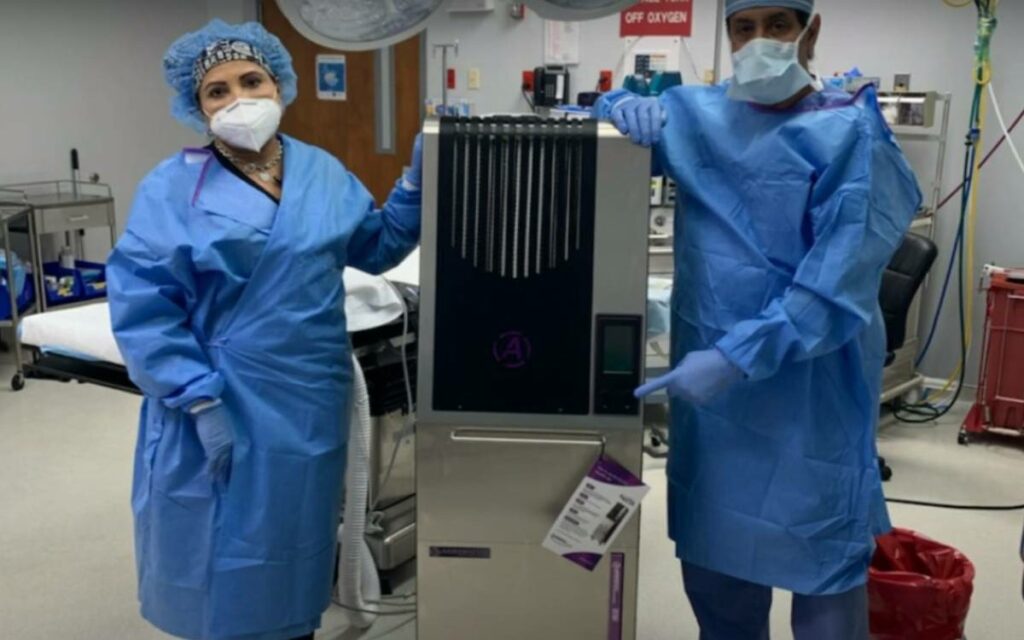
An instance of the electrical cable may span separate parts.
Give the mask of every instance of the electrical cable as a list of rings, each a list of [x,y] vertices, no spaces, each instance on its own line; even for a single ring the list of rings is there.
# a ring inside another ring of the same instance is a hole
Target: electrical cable
[[[956,264],[955,258],[961,244],[963,236],[963,225],[960,223],[953,245],[953,253],[951,253],[939,298],[935,314],[934,314],[928,336],[924,346],[915,361],[915,368],[919,368],[926,357],[929,351],[937,331],[938,325],[947,295],[949,283],[950,283],[954,265]]]
[[[992,104],[994,113],[999,123],[1004,135],[1003,137],[1007,142],[1016,161],[1023,174],[1024,172],[1024,161],[1013,140],[1007,127],[1001,110],[998,101],[993,85],[989,82],[988,87],[988,91]]]
[[[935,508],[955,510],[1004,512],[1024,510],[1024,504],[1014,505],[972,505],[954,504],[935,502],[912,500],[896,498],[886,498],[887,503]]]
[[[972,126],[967,137],[964,167],[964,189],[961,200],[960,229],[958,233],[958,241],[954,246],[951,262],[956,258],[958,266],[958,306],[960,326],[960,362],[951,379],[956,379],[957,383],[953,398],[944,408],[938,408],[929,402],[905,404],[898,400],[894,403],[894,416],[901,422],[912,424],[923,424],[933,422],[946,415],[955,407],[964,386],[968,348],[968,336],[965,320],[965,306],[964,231],[970,205],[975,192],[978,143],[980,136],[977,129],[973,125],[980,117],[983,98],[980,85],[977,84],[972,109],[971,120]],[[948,380],[946,385],[939,393],[944,394],[951,385]]]
[[[987,165],[989,161],[995,154],[1006,140],[1006,136],[1002,136],[995,144],[992,149],[988,152],[979,166],[983,167]],[[936,212],[942,209],[955,197],[960,193],[964,186],[962,182],[938,204]],[[1009,128],[1009,132],[1012,133],[1024,118],[1024,110],[1023,108]]]
[[[956,237],[954,241],[936,311],[933,317],[928,337],[915,363],[915,367],[919,367],[927,355],[935,336],[946,298],[954,267],[957,263],[956,259],[963,241],[964,221],[964,209],[961,205],[960,220]],[[970,163],[970,152],[969,147],[965,152],[964,167]],[[966,179],[961,185],[966,184]]]
[[[415,598],[418,594],[415,591],[408,594],[393,594],[389,596],[385,596],[380,600],[368,600],[367,602],[374,604],[388,604],[392,606],[396,606],[389,600],[406,600]]]
[[[958,401],[964,387],[966,370],[973,339],[973,296],[968,295],[966,282],[973,282],[975,235],[978,211],[978,190],[975,183],[980,173],[982,161],[979,156],[982,152],[987,112],[984,89],[991,89],[991,40],[998,23],[994,11],[999,1],[977,0],[978,21],[974,81],[974,96],[966,145],[964,179],[961,188],[961,204],[960,221],[940,299],[927,341],[917,364],[921,362],[932,344],[952,273],[952,264],[955,257],[959,268],[958,287],[959,298],[958,305],[961,346],[959,364],[937,395],[945,396],[955,384],[953,397],[945,407],[939,409],[929,401],[906,405],[896,400],[894,414],[901,422],[916,423],[931,422],[949,413]],[[1002,120],[1004,137],[1009,138],[1010,131]],[[949,201],[948,197],[940,206]]]
[[[403,313],[403,326],[401,348],[401,359],[407,405],[407,412],[404,432],[395,442],[387,469],[378,489],[373,503],[370,507],[371,512],[376,510],[384,491],[390,480],[405,434],[409,432],[415,432],[414,403],[408,364],[407,345],[409,338],[409,312],[407,303],[401,292],[395,285],[385,278],[386,282],[398,297],[402,305]]]
[[[332,603],[342,609],[358,613],[362,613],[371,614],[377,616],[399,616],[414,615],[417,611],[414,609],[395,611],[383,611],[369,610],[357,608],[346,605],[334,598],[332,598]]]
[[[978,29],[975,102],[972,111],[971,121],[973,126],[976,120],[979,97],[977,89],[986,84],[994,98],[991,82],[990,54],[991,38],[997,23],[993,10],[998,6],[998,0],[993,3],[986,2],[983,8],[980,2],[975,2],[979,15],[979,25]],[[919,367],[929,351],[935,336],[939,319],[948,288],[953,258],[957,249],[963,246],[963,227],[961,227],[954,243],[954,253],[950,259],[950,270],[948,270],[927,340],[914,365]],[[996,153],[1003,143],[1009,141],[1012,148],[1016,148],[1010,136],[1024,118],[1023,108],[1010,127],[1006,127],[998,108],[998,103],[993,102],[999,119],[1003,134],[977,166],[978,173]],[[935,213],[944,208],[956,195],[961,194],[966,184],[965,180],[937,205]],[[948,390],[950,383],[948,379],[943,392]],[[973,269],[973,259],[968,263]],[[968,6],[966,4],[950,6]],[[954,373],[951,379],[958,374]]]
[[[912,404],[905,406],[900,400],[896,400],[893,415],[901,422],[912,424],[922,424],[934,422],[948,414],[955,407],[964,387],[967,356],[967,341],[964,326],[965,309],[963,268],[964,252],[962,248],[957,253],[961,276],[958,280],[959,303],[958,307],[961,330],[960,335],[960,364],[958,368],[958,380],[953,398],[942,408],[937,408],[928,402]],[[908,413],[915,417],[908,417]],[[960,224],[963,225],[963,217]]]
[[[400,629],[409,625],[416,621],[416,616],[410,616],[409,618],[390,628],[386,629],[382,629],[374,635],[370,636],[362,636],[362,640],[383,640],[389,638],[393,638],[395,633]]]
[[[527,90],[524,85],[522,91],[522,95],[525,100],[530,108],[532,113],[536,113],[536,109],[535,104],[533,100],[529,95]]]
[[[991,58],[991,41],[998,23],[994,13],[999,0],[984,0],[984,10],[979,2],[978,35],[976,42],[976,71],[975,80],[976,120],[972,121],[971,139],[975,148],[973,152],[975,156],[972,171],[972,181],[976,181],[981,171],[977,161],[983,149],[987,118],[987,104],[984,94],[985,87],[990,85],[992,77]],[[966,264],[961,264],[960,287],[962,300],[961,304],[967,308],[961,310],[961,328],[966,346],[962,351],[959,388],[964,385],[964,375],[973,342],[974,296],[966,294],[965,281],[973,283],[975,259],[974,257],[979,195],[980,191],[973,182],[970,192],[966,232],[961,249],[961,253]],[[947,381],[944,391],[948,389],[956,376],[955,372]]]
[[[367,601],[373,603],[386,603],[392,600],[399,600],[415,598],[418,592],[414,591],[409,593],[394,593],[381,596],[380,600],[373,600]]]
[[[920,366],[929,351],[936,332],[939,317],[945,298],[950,276],[948,271],[939,300],[939,306],[934,316],[927,340],[917,359],[915,366]],[[999,149],[1008,139],[1008,135],[1003,135],[986,155],[980,164],[979,169],[985,167]],[[959,186],[950,193],[938,206],[936,211],[941,210],[954,197],[961,194],[965,184],[961,182]],[[1013,122],[1006,130],[1008,134],[1012,134],[1024,119],[1024,109],[1022,109]],[[962,241],[962,228],[954,242],[954,248]],[[950,271],[954,262],[951,254],[950,265]]]

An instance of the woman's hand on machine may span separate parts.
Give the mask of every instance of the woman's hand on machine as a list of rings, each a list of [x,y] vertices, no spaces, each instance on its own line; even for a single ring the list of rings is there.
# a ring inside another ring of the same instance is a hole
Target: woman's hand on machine
[[[422,133],[418,133],[415,139],[410,167],[406,169],[405,173],[403,177],[403,182],[406,189],[415,191],[421,189],[422,177],[423,151]]]

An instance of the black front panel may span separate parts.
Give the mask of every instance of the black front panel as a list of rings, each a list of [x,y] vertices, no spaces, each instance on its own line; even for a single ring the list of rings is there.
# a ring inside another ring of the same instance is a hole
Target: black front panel
[[[639,385],[643,361],[643,319],[639,316],[598,316],[596,320],[597,328],[594,413],[598,415],[637,415],[641,404],[634,396],[634,390]]]
[[[445,411],[587,415],[590,405],[594,221],[594,179],[596,168],[596,123],[513,119],[446,119],[442,119],[439,158],[438,231],[434,371],[434,410]]]

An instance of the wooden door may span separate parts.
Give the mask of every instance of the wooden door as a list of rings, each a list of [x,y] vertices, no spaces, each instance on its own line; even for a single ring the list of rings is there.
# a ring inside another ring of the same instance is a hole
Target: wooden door
[[[423,102],[421,87],[421,64],[422,34],[393,46],[394,115],[393,152],[378,152],[376,77],[377,52],[345,52],[347,69],[347,101],[319,100],[316,89],[316,55],[323,53],[340,53],[310,41],[295,30],[273,0],[261,0],[262,22],[267,29],[279,37],[291,55],[298,78],[298,98],[286,109],[281,129],[285,133],[303,141],[323,148],[337,157],[362,181],[381,204],[410,160],[414,140],[421,127],[421,109]]]

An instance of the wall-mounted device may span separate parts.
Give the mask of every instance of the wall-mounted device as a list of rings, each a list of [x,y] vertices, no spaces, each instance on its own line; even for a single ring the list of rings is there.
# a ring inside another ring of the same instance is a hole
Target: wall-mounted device
[[[541,67],[537,67],[534,71],[534,107],[551,107],[568,103],[570,94],[570,76],[568,68],[563,65],[548,65]]]
[[[902,92],[900,93],[882,93],[878,95],[878,102],[884,117],[891,126],[908,126],[928,128],[934,126],[935,122],[936,103],[938,99],[938,94],[934,92],[920,93]]]

